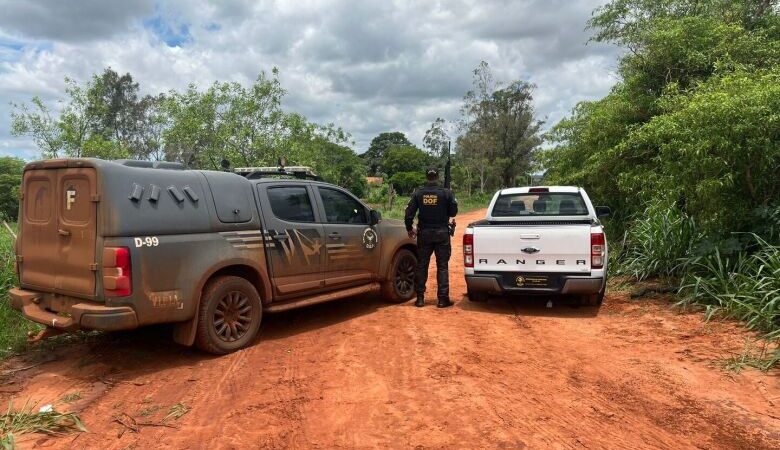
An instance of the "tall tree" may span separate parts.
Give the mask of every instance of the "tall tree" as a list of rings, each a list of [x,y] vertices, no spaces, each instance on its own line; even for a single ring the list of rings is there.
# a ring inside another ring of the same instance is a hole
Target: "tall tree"
[[[281,109],[281,99],[285,92],[279,83],[278,72],[275,68],[270,77],[262,72],[249,89],[236,82],[216,82],[203,92],[193,84],[183,93],[171,92],[165,102],[165,108],[171,124],[164,132],[167,159],[181,162],[190,167],[204,167],[219,170],[221,159],[227,159],[240,166],[258,165],[271,163],[278,155],[276,149],[284,133],[285,115]]]
[[[461,133],[457,140],[457,154],[467,172],[474,172],[478,179],[480,193],[484,193],[488,180],[488,176],[492,167],[490,163],[494,152],[494,137],[486,125],[489,121],[486,105],[490,103],[490,98],[497,86],[487,62],[483,61],[473,70],[473,88],[464,95],[464,102],[461,108],[461,119],[459,123],[459,129]]]
[[[382,161],[388,148],[395,145],[400,146],[411,146],[413,145],[402,132],[383,132],[372,139],[368,149],[362,156],[366,162],[369,175],[378,175],[384,171],[382,167]]]
[[[468,92],[464,98],[461,123],[462,134],[458,142],[458,151],[463,162],[470,165],[479,176],[480,192],[484,191],[489,175],[494,177],[493,184],[501,186],[511,186],[515,184],[516,177],[530,169],[532,152],[537,149],[541,142],[539,134],[542,122],[535,118],[532,93],[534,86],[524,81],[514,81],[504,88],[500,88],[494,81],[488,64],[483,61],[474,71],[474,89]]]
[[[122,147],[129,148],[132,136],[137,132],[141,112],[138,98],[139,86],[128,72],[122,76],[109,67],[100,75],[93,76],[92,84],[87,92],[87,100],[86,115],[91,118],[90,128],[93,134],[99,135],[106,141],[113,141]]]
[[[11,135],[16,136],[30,136],[46,158],[56,158],[60,156],[65,145],[63,133],[58,118],[54,117],[50,108],[37,96],[32,98],[31,105],[23,104],[12,104],[11,121]]]
[[[516,177],[531,170],[531,154],[541,143],[539,132],[543,122],[536,119],[533,104],[532,90],[535,86],[522,81],[515,81],[506,88],[494,92],[490,104],[492,118],[488,125],[488,129],[495,137],[497,164],[500,169],[501,186],[513,186],[516,182]]]
[[[430,155],[436,158],[445,158],[447,149],[450,142],[450,138],[446,130],[447,124],[443,118],[437,117],[426,132],[423,141],[423,145],[427,150]]]
[[[386,150],[382,163],[383,172],[391,177],[395,174],[401,172],[415,172],[423,174],[426,168],[433,163],[433,158],[415,146],[409,145],[393,145]]]
[[[12,114],[12,135],[32,137],[45,157],[96,157],[108,159],[132,157],[141,159],[150,157],[151,153],[149,147],[152,143],[149,139],[150,128],[156,121],[150,118],[159,117],[158,110],[163,97],[146,96],[139,99],[139,87],[130,74],[120,75],[108,67],[101,75],[95,75],[83,86],[66,77],[65,93],[67,98],[58,117],[54,116],[49,107],[38,98],[34,98],[30,105],[15,105]]]

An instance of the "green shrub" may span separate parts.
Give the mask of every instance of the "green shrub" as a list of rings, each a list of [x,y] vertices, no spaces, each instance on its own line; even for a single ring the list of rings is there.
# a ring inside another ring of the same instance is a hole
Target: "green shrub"
[[[421,171],[417,171],[413,172],[400,172],[393,175],[390,180],[396,190],[399,194],[406,195],[411,194],[416,188],[425,184],[425,177]]]
[[[388,192],[389,188],[387,182],[380,185],[369,186],[367,193],[364,200],[368,203],[373,204],[384,204],[387,200]]]
[[[751,254],[740,253],[735,257],[725,257],[718,250],[712,255],[695,259],[689,266],[681,290],[682,297],[681,304],[695,303],[706,306],[707,319],[716,314],[744,321],[749,328],[765,333],[769,339],[780,339],[780,246],[772,245],[755,235],[760,248],[757,252]]]
[[[401,196],[397,196],[394,201],[392,207],[390,207],[385,203],[378,205],[377,207],[380,211],[384,219],[404,219],[405,209],[409,201],[409,197]]]
[[[19,197],[19,188],[22,178],[22,173],[25,162],[19,158],[9,157],[0,157],[0,219],[5,217],[15,221],[18,213]]]
[[[701,237],[693,220],[675,206],[666,207],[657,204],[647,207],[643,214],[630,225],[624,240],[623,252],[619,259],[618,273],[629,275],[641,280],[651,277],[678,277],[683,273],[686,261],[689,261]]]

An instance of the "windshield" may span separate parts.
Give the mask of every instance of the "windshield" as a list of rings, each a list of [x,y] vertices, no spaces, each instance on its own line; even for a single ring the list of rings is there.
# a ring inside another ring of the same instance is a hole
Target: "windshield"
[[[584,200],[579,193],[521,193],[515,194],[500,195],[495,204],[492,213],[492,217],[535,216],[562,216],[587,215],[588,213]]]

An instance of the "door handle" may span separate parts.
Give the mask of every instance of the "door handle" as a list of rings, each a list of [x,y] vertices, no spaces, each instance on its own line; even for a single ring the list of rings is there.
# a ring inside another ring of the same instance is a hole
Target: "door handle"
[[[340,240],[341,238],[340,234],[336,232],[333,232],[329,234],[329,238],[335,240]]]
[[[70,236],[71,234],[70,230],[58,229],[58,234],[62,236]]]
[[[280,241],[288,239],[288,236],[285,234],[276,234],[272,236],[273,238],[274,239]]]

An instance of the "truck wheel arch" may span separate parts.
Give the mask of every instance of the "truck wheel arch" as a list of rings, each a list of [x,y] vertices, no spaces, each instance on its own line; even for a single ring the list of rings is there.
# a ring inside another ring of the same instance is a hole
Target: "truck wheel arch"
[[[271,297],[270,281],[265,272],[248,260],[228,260],[216,265],[200,279],[194,293],[192,300],[195,306],[192,318],[186,321],[175,324],[173,336],[175,342],[187,346],[191,346],[194,344],[197,328],[197,324],[201,295],[207,283],[216,277],[226,275],[232,275],[247,279],[256,287],[261,300],[264,305],[270,301]]]
[[[410,251],[417,256],[417,246],[413,243],[407,242],[401,244],[394,248],[392,252],[388,254],[386,258],[383,258],[382,265],[380,272],[380,280],[388,280],[393,276],[390,272],[392,268],[392,262],[398,252],[405,249]]]

